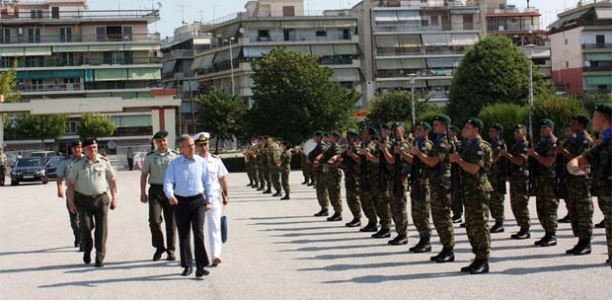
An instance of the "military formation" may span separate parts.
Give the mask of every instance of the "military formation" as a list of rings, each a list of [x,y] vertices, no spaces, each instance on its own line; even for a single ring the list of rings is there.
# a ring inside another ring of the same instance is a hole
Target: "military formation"
[[[592,121],[582,115],[574,116],[562,141],[554,135],[555,123],[549,119],[539,120],[539,138],[528,139],[530,128],[518,123],[507,132],[515,139],[513,145],[507,145],[503,138],[505,128],[498,123],[484,125],[478,118],[470,118],[459,128],[453,126],[449,116],[442,114],[433,117],[432,122],[418,122],[412,126],[413,131],[407,134],[402,123],[383,124],[377,127],[366,126],[359,131],[350,129],[346,133],[317,131],[300,147],[289,148],[286,142],[264,136],[253,139],[244,154],[250,186],[266,194],[281,195],[279,172],[283,178],[284,200],[290,200],[288,179],[291,153],[298,156],[302,165],[303,185],[314,186],[319,207],[314,217],[326,217],[329,222],[343,221],[343,207],[340,194],[343,176],[346,202],[352,217],[345,225],[349,227],[360,227],[359,232],[370,232],[373,239],[391,238],[393,223],[396,235],[387,241],[389,245],[408,245],[408,211],[420,240],[408,250],[414,253],[432,252],[431,222],[439,237],[441,250],[429,260],[438,263],[454,262],[455,258],[455,223],[463,223],[475,258],[471,264],[461,268],[461,272],[472,274],[488,273],[491,250],[491,234],[504,233],[504,198],[509,193],[511,209],[519,228],[508,237],[520,240],[531,238],[529,198],[535,196],[537,218],[545,233],[533,245],[541,247],[556,246],[558,222],[569,222],[577,241],[576,245],[564,252],[569,255],[586,255],[591,253],[591,239],[593,232],[593,195],[597,196],[605,219],[595,227],[605,227],[609,256],[607,262],[612,268],[612,238],[611,234],[612,212],[612,104],[603,104],[596,107]],[[557,212],[560,199],[565,199],[569,214],[558,220]],[[594,131],[599,132],[598,140],[585,131],[590,122]],[[489,228],[489,216],[495,222]]]

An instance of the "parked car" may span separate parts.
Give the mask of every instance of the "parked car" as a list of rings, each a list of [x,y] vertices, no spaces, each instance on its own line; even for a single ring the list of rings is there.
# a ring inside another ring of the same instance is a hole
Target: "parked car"
[[[44,184],[48,184],[48,179],[46,173],[45,159],[41,157],[29,157],[25,158],[19,158],[16,162],[15,166],[11,172],[11,185],[19,185],[20,182],[33,181],[40,181]]]
[[[32,152],[28,155],[31,157],[42,157],[44,158],[54,156],[58,156],[58,153],[57,153],[53,151],[35,151],[37,152]]]
[[[46,165],[46,172],[47,178],[56,178],[57,176],[57,169],[62,162],[64,158],[63,156],[51,156],[46,158],[45,167]]]

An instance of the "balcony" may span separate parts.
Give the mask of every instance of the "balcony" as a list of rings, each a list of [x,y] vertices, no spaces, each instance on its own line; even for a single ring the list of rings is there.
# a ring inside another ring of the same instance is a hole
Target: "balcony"
[[[116,34],[94,35],[80,35],[76,34],[68,35],[24,35],[26,34],[18,35],[0,35],[0,44],[57,44],[80,43],[121,42],[142,42],[160,44],[160,36],[157,32],[153,34],[130,34],[126,35]]]
[[[582,45],[582,49],[612,49],[612,43],[583,43]]]
[[[26,59],[20,58],[17,59],[17,69],[30,68],[66,67],[74,66],[75,67],[91,66],[114,65],[140,65],[159,64],[161,63],[161,59],[157,57],[139,57],[109,58],[89,58],[85,57],[63,58],[52,57],[48,58],[39,58],[35,57]],[[1,61],[0,68],[11,68],[13,60],[11,59]]]
[[[423,47],[419,48],[377,48],[376,53],[377,56],[415,56],[438,55],[464,55],[466,51],[466,48],[434,47]]]
[[[55,94],[72,93],[80,93],[103,92],[109,91],[116,92],[126,91],[141,90],[148,92],[150,88],[156,87],[157,83],[151,82],[107,82],[101,83],[70,83],[66,84],[62,83],[46,83],[40,84],[22,83],[17,86],[17,90],[21,91],[26,95],[32,95],[59,92]]]
[[[612,66],[591,66],[589,67],[583,67],[583,72],[612,72]]]
[[[164,53],[163,58],[163,60],[177,59],[192,58],[194,57],[195,51],[191,49],[182,49],[180,50],[174,50],[170,52]]]
[[[55,12],[50,10],[42,10],[20,10],[18,13],[13,10],[3,11],[0,15],[0,19],[5,23],[12,21],[15,23],[30,22],[43,22],[47,21],[58,22],[59,20],[63,20],[73,22],[76,20],[97,20],[120,19],[149,19],[158,20],[160,17],[159,10],[75,10],[71,11],[63,10]]]
[[[374,25],[373,28],[374,33],[379,32],[410,32],[421,33],[444,32],[461,32],[465,31],[470,32],[479,31],[481,26],[477,23],[458,23],[448,24],[448,26],[424,26],[417,24],[408,24],[394,23],[396,24]]]
[[[404,77],[408,78],[410,74],[415,74],[419,77],[452,77],[455,71],[454,69],[399,69],[397,70],[378,70],[376,73],[376,78],[400,78]]]

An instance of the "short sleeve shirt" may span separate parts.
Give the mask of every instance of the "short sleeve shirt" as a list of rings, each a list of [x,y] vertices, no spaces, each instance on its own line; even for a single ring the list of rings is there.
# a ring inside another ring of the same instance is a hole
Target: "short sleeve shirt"
[[[209,155],[203,158],[207,168],[210,177],[213,195],[219,194],[221,187],[219,181],[220,178],[227,176],[228,172],[221,159],[217,156],[209,154]]]
[[[82,194],[92,196],[104,193],[108,190],[108,180],[115,178],[115,172],[110,163],[107,159],[98,156],[93,160],[91,161],[85,158],[80,160],[74,164],[69,174],[68,179],[75,183],[75,190]]]
[[[145,158],[144,164],[140,172],[144,174],[149,174],[148,180],[149,184],[155,184],[159,185],[163,184],[164,178],[165,173],[170,162],[174,159],[180,154],[173,150],[169,150],[165,153],[161,153],[157,150],[156,150],[149,153]]]

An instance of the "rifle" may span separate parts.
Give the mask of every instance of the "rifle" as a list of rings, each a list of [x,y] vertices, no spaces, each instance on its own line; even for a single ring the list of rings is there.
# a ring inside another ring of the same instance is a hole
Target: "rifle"
[[[403,182],[403,176],[402,171],[403,167],[401,154],[394,154],[394,179],[393,194],[395,198],[400,199],[404,196],[405,190]],[[399,146],[399,138],[396,133],[395,128],[393,132],[394,136],[393,142],[392,144],[394,150],[396,146]]]
[[[507,160],[503,157],[500,157],[498,161],[498,185],[497,189],[499,192],[499,194],[503,195],[507,194],[506,184],[507,178],[507,176],[509,172],[509,164]],[[502,150],[507,150],[507,146],[504,144],[502,144]],[[500,142],[501,144],[503,140],[501,140],[501,135],[500,137]]]
[[[421,175],[422,171],[420,163],[418,157],[414,154],[413,157],[410,172],[410,179],[409,181],[411,189],[411,198],[422,199],[421,194],[421,190],[420,185],[418,181]],[[413,147],[419,147],[416,137],[413,143]]]
[[[462,190],[461,175],[461,169],[457,163],[451,163],[451,173],[450,184],[452,207],[453,214],[461,212],[462,208],[462,203],[463,195]],[[450,137],[449,131],[447,131],[446,137],[449,144],[449,154],[454,154],[452,153],[458,152],[457,146],[454,142]]]
[[[567,161],[563,155],[559,154],[556,157],[556,164],[555,169],[556,175],[555,186],[556,195],[558,199],[566,199],[567,195],[567,191],[566,180],[567,177],[566,168]],[[559,146],[559,141],[558,139],[556,145]]]
[[[370,191],[370,183],[368,171],[367,161],[367,157],[364,155],[360,155],[359,154],[361,163],[360,164],[360,188],[365,191]],[[365,148],[364,145],[365,142],[362,142],[361,148]]]
[[[387,162],[383,152],[379,147],[379,152],[378,150],[379,156],[379,190],[382,191],[386,191],[388,187],[387,178]],[[381,143],[386,147],[384,138],[383,133],[383,129],[381,125],[380,128],[379,139],[379,143]]]

